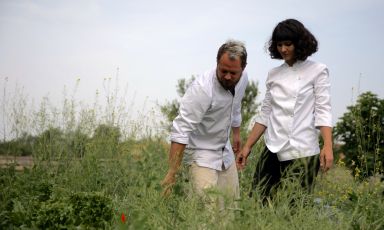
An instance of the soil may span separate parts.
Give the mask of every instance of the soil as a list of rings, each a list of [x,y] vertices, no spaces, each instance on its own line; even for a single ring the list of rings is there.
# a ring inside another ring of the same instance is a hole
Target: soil
[[[34,162],[33,161],[33,157],[31,156],[5,156],[1,155],[0,158],[0,167],[3,168],[9,167],[11,165],[15,165],[16,170],[22,170],[25,168],[29,168],[33,167]]]

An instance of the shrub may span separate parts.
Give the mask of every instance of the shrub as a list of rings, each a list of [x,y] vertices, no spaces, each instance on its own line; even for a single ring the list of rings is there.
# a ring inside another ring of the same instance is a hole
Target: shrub
[[[70,196],[69,201],[72,206],[73,210],[73,214],[75,217],[75,225],[82,225],[89,226],[97,228],[104,228],[109,225],[110,221],[111,221],[113,216],[112,207],[112,203],[111,199],[101,194],[97,193],[75,193]]]

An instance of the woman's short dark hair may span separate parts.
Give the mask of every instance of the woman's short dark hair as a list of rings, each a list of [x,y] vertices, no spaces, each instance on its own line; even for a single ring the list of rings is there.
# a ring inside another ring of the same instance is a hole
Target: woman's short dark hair
[[[277,43],[283,41],[289,41],[293,42],[295,49],[295,58],[298,60],[306,60],[308,56],[312,55],[314,53],[318,50],[318,42],[314,36],[309,30],[305,28],[303,24],[297,20],[293,19],[288,19],[279,23],[275,28],[272,34],[272,36],[268,44],[269,44],[268,50],[272,59],[283,59],[277,49]]]

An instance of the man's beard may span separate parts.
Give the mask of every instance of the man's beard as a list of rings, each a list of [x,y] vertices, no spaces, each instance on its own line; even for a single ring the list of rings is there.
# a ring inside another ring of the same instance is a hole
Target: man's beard
[[[239,80],[235,82],[231,81],[227,81],[219,78],[218,76],[217,78],[222,87],[227,90],[233,90],[240,79]]]
[[[235,85],[227,84],[230,82],[224,82],[226,81],[219,80],[219,81],[221,85],[224,89],[229,90],[233,89]]]

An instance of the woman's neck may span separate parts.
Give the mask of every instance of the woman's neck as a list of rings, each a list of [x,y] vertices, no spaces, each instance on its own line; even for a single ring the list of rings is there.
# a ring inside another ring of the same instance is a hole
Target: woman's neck
[[[295,64],[297,60],[290,60],[286,61],[287,64],[291,67]]]

